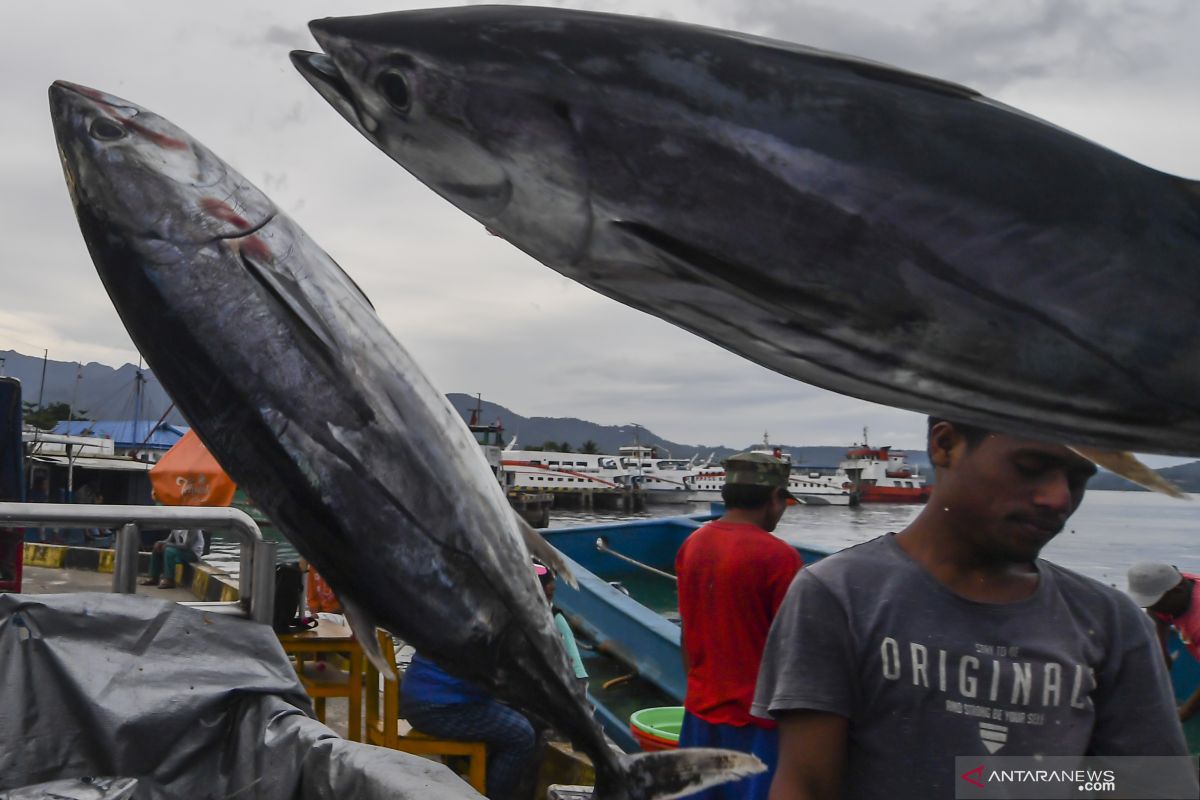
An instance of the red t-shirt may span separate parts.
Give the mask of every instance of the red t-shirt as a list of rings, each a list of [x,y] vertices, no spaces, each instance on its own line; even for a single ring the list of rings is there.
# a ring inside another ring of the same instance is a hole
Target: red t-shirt
[[[685,649],[690,663],[685,709],[708,723],[773,728],[774,722],[750,716],[749,711],[769,627],[797,571],[804,565],[797,550],[755,525],[717,521],[708,523],[690,535],[678,551],[675,564]]]

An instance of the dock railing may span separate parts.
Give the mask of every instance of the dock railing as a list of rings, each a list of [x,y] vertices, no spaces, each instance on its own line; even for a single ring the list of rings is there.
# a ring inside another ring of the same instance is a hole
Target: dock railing
[[[240,547],[239,600],[232,603],[195,602],[185,604],[219,611],[232,610],[257,622],[271,624],[273,615],[276,542],[265,540],[258,526],[248,514],[233,508],[176,507],[127,505],[21,503],[0,503],[0,527],[27,527],[116,528],[112,592],[134,594],[136,589],[141,528],[199,529],[231,531],[238,539]]]

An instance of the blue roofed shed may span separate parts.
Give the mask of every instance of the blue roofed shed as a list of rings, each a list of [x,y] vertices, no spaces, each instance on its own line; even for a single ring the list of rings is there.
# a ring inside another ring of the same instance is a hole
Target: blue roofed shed
[[[96,421],[77,420],[69,422],[60,421],[52,432],[57,434],[98,437],[113,440],[115,450],[119,453],[140,449],[155,451],[160,455],[170,449],[188,431],[188,427],[163,423],[156,424],[146,420],[132,420],[120,421],[106,420]]]

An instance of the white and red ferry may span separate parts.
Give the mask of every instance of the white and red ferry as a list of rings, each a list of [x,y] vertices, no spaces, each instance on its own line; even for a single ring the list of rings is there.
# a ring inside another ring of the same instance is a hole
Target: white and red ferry
[[[694,473],[694,459],[659,458],[655,448],[637,444],[618,448],[620,463],[634,481],[640,486],[644,500],[648,504],[688,502],[690,491],[685,479]]]
[[[893,452],[890,446],[873,447],[868,444],[867,431],[864,427],[862,444],[853,445],[839,465],[838,471],[857,487],[860,502],[924,503],[928,500],[931,490],[916,468],[906,461],[904,451]]]
[[[848,506],[858,504],[859,498],[852,483],[844,474],[827,475],[811,470],[793,468],[789,478],[789,492],[800,504],[817,506],[828,505]],[[683,479],[690,490],[688,498],[692,501],[721,502],[721,490],[725,481],[725,470],[719,466],[701,467]],[[764,434],[763,445],[755,448],[750,452],[761,452],[781,459],[791,465],[791,455],[770,444],[768,435]]]
[[[630,485],[631,477],[615,456],[600,454],[570,453],[549,451],[517,450],[511,445],[501,453],[505,488],[516,490],[549,492],[588,489],[619,490]]]

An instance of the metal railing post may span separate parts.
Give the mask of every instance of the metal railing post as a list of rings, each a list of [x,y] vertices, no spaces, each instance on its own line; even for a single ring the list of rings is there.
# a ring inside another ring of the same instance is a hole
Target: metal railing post
[[[132,522],[124,525],[118,530],[114,544],[114,567],[112,583],[112,592],[117,593],[132,594],[136,593],[140,539],[140,532],[138,526]]]
[[[238,589],[240,602],[249,617],[250,615],[255,573],[253,566],[258,557],[257,548],[257,539],[252,542],[242,542],[239,551],[239,558]]]
[[[278,543],[274,541],[261,540],[254,542],[253,565],[253,577],[251,592],[249,614],[254,621],[269,625],[273,623],[274,605],[275,563]]]

